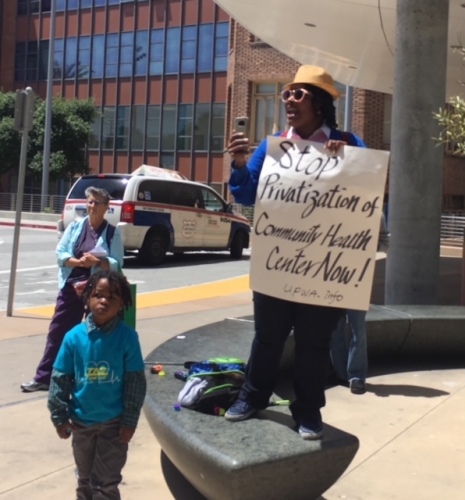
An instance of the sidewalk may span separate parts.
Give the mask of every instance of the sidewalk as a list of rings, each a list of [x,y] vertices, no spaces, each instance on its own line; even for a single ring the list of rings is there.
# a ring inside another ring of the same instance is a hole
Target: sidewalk
[[[368,380],[368,394],[361,396],[352,396],[346,388],[338,387],[327,390],[327,405],[323,411],[324,422],[359,436],[361,447],[345,475],[321,498],[327,500],[386,500],[390,499],[411,500],[461,499],[465,490],[465,441],[462,434],[465,424],[465,370],[449,363],[445,366],[414,366],[410,363],[403,368],[395,367],[398,373],[389,373],[393,367],[377,367]],[[0,360],[4,375],[0,380],[0,414],[3,425],[0,429],[0,462],[2,466],[0,500],[61,500],[72,497],[75,485],[74,466],[69,441],[59,440],[49,420],[45,393],[23,394],[19,388],[20,383],[30,379],[43,350],[49,319],[16,310],[14,317],[1,317],[0,346]],[[137,324],[144,356],[167,339],[196,327],[222,320],[226,317],[238,317],[252,314],[250,291],[225,297],[197,300],[139,310]],[[143,415],[132,443],[121,489],[123,500],[202,500],[162,457],[161,451]]]

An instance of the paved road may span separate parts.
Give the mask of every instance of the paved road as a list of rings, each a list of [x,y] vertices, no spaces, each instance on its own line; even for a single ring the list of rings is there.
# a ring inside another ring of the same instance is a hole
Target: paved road
[[[248,274],[250,250],[246,250],[244,258],[238,261],[231,260],[228,252],[196,252],[177,257],[169,254],[164,264],[156,267],[143,267],[135,256],[125,257],[124,271],[131,283],[137,283],[139,293],[163,290],[205,283],[209,281],[226,279]],[[21,228],[15,290],[14,308],[18,309],[55,303],[58,283],[55,250],[57,242],[56,232],[50,230]],[[0,226],[0,310],[6,310],[9,291],[11,260],[13,241],[13,227]]]

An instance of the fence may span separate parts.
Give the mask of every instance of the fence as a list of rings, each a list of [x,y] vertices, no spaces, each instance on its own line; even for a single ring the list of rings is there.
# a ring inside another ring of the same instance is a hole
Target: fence
[[[22,211],[25,212],[41,212],[42,194],[24,194],[23,196]],[[61,213],[65,202],[65,196],[51,195],[47,195],[45,198],[45,207],[44,212],[51,213]],[[0,210],[7,211],[16,211],[17,193],[0,193]]]
[[[449,246],[462,246],[464,239],[465,216],[461,215],[441,215],[441,244]]]
[[[248,219],[250,222],[252,226],[253,224],[254,212],[254,207],[249,206],[245,206],[238,204],[232,204],[233,210],[235,212],[242,215]]]

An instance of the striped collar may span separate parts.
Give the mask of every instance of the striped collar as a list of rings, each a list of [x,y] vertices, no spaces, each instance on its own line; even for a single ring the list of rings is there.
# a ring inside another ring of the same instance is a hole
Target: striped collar
[[[106,334],[110,334],[115,329],[121,319],[117,316],[104,325],[100,327],[96,325],[92,318],[92,312],[87,317],[85,321],[87,333],[88,335],[94,331],[99,330]]]

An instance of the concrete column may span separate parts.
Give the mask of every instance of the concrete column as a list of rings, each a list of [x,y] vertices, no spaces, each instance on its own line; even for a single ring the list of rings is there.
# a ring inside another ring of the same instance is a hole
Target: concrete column
[[[443,151],[431,137],[437,137],[439,129],[431,114],[445,104],[448,20],[449,0],[403,0],[397,2],[397,17],[395,67],[392,120],[388,223],[391,234],[391,243],[386,266],[385,304],[436,304],[438,299],[440,253],[440,219],[442,198]]]

